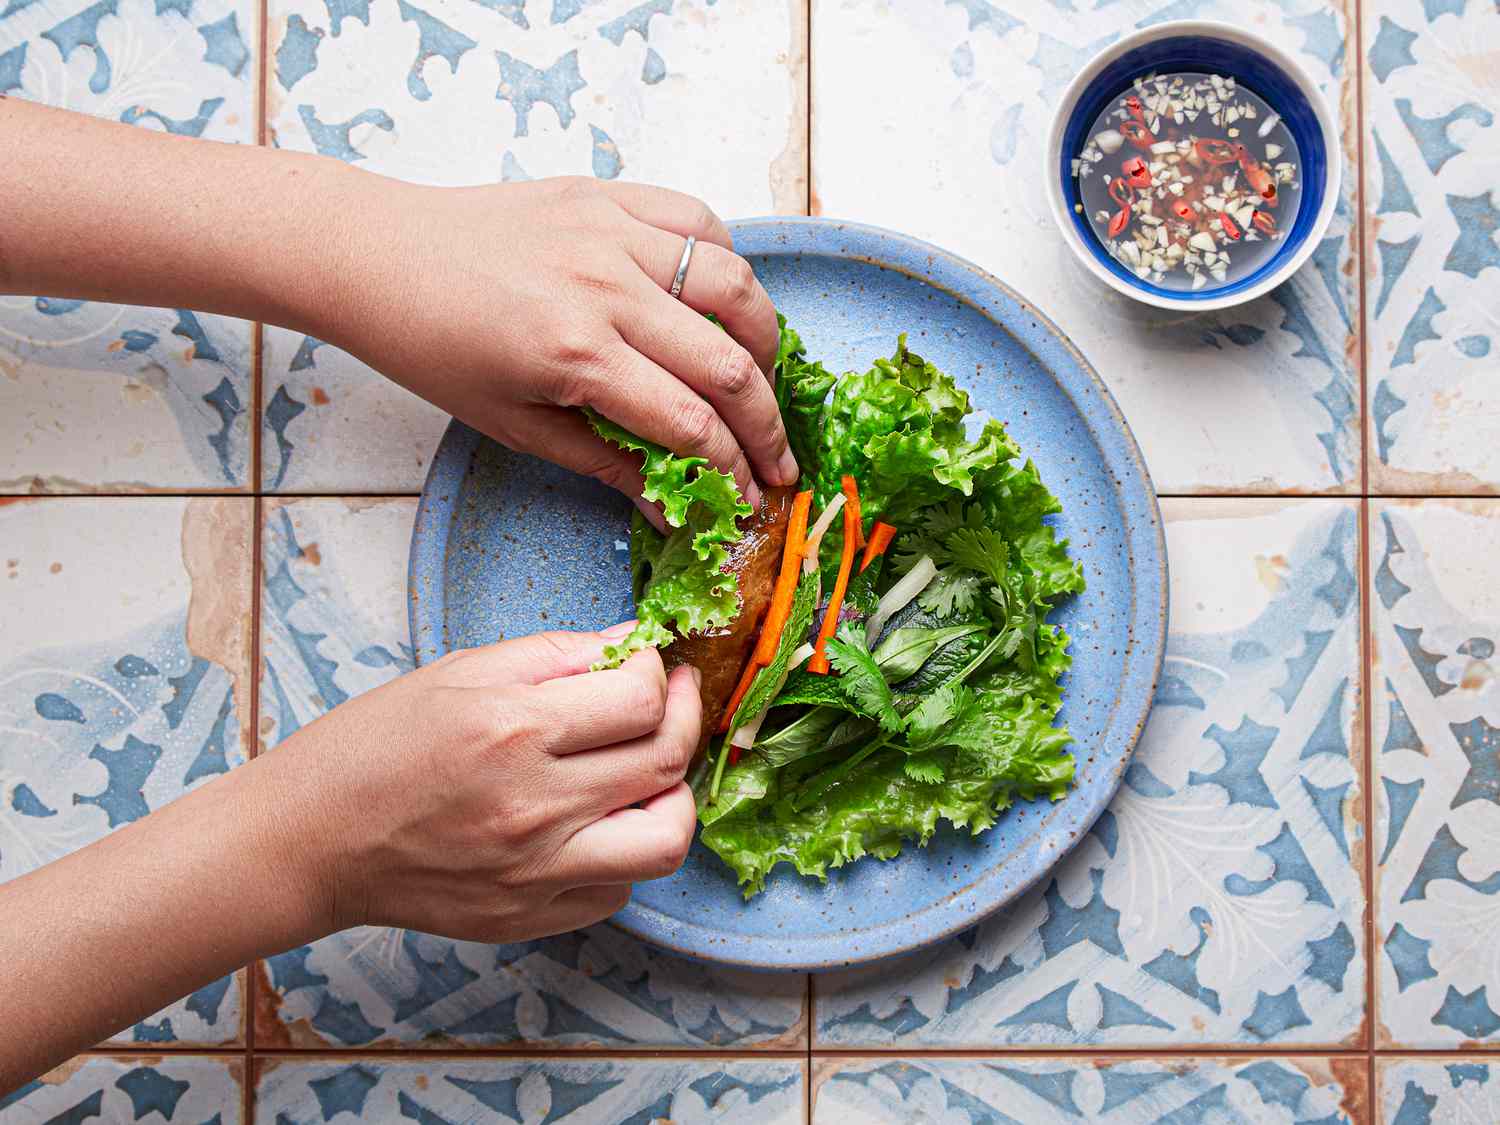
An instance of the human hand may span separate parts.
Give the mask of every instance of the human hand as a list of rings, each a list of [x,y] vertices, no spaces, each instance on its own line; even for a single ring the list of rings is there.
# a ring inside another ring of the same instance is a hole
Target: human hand
[[[393,379],[512,448],[542,456],[640,497],[639,460],[596,437],[577,408],[586,405],[643,437],[731,472],[751,503],[759,505],[752,477],[771,485],[794,483],[797,475],[769,378],[779,338],[774,308],[721,222],[701,201],[668,190],[584,179],[560,179],[462,189],[421,187],[361,174],[360,223],[349,228],[348,284],[324,312],[318,335],[352,352]],[[689,234],[698,239],[679,301],[667,292]],[[699,314],[717,315],[724,331]]]
[[[285,771],[277,787],[313,804],[296,819],[311,839],[295,851],[308,857],[308,877],[327,931],[370,923],[416,929],[466,940],[510,942],[572,930],[601,920],[625,906],[633,882],[667,876],[679,867],[693,839],[696,819],[693,797],[682,780],[699,738],[700,710],[696,670],[680,666],[669,678],[655,649],[638,653],[617,670],[588,672],[606,641],[622,635],[620,626],[601,634],[553,632],[457,653],[350,701],[299,732],[260,762]]]

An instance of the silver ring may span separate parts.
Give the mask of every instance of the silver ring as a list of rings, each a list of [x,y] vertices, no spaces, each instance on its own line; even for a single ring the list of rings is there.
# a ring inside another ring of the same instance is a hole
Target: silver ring
[[[669,289],[670,296],[679,300],[696,242],[695,236],[687,236],[686,243]]]

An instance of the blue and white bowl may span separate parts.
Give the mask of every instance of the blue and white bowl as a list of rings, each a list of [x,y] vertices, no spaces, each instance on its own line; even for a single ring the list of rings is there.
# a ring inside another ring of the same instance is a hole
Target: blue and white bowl
[[[1313,82],[1291,57],[1268,41],[1235,27],[1203,21],[1175,21],[1152,26],[1111,44],[1091,60],[1063,92],[1048,142],[1045,175],[1051,206],[1061,234],[1087,270],[1124,295],[1161,308],[1198,312],[1229,307],[1257,298],[1289,278],[1310,257],[1325,232],[1337,204],[1342,157],[1335,115]],[[1111,256],[1089,226],[1088,216],[1074,207],[1081,202],[1071,167],[1099,113],[1143,74],[1187,71],[1223,73],[1255,91],[1281,116],[1300,150],[1302,193],[1298,215],[1273,254],[1253,272],[1226,285],[1195,291],[1172,290],[1141,278]]]

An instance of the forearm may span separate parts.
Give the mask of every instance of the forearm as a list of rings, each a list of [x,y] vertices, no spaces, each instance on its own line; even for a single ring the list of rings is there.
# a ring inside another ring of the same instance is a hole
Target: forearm
[[[0,97],[0,273],[0,294],[36,295],[197,309],[313,331],[348,279],[349,233],[368,216],[361,202],[383,181],[325,158],[182,138]]]
[[[311,799],[288,773],[289,764],[272,755],[239,769],[80,851],[0,887],[0,1095],[205,984],[257,959],[315,939],[331,927],[331,907],[321,889],[316,846],[305,838],[320,828],[314,810],[299,808]]]

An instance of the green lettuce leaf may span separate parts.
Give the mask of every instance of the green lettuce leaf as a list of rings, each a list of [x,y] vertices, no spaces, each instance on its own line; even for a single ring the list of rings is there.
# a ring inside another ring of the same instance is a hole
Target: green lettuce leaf
[[[802,341],[795,331],[787,327],[785,318],[779,315],[780,339],[774,368],[776,395],[792,451],[804,476],[810,480],[817,475],[819,464],[819,437],[823,430],[827,396],[836,381],[836,376],[826,371],[820,363],[807,361]]]
[[[642,519],[633,520],[631,540],[632,584],[636,592],[637,627],[622,641],[605,647],[600,667],[614,667],[635,652],[648,647],[667,647],[677,635],[729,625],[739,608],[738,580],[724,568],[728,558],[727,547],[743,535],[736,521],[752,513],[741,498],[731,475],[709,468],[705,458],[676,456],[657,444],[641,439],[593,411],[585,412],[599,436],[643,457],[644,498],[661,504],[671,533],[663,538]]]

